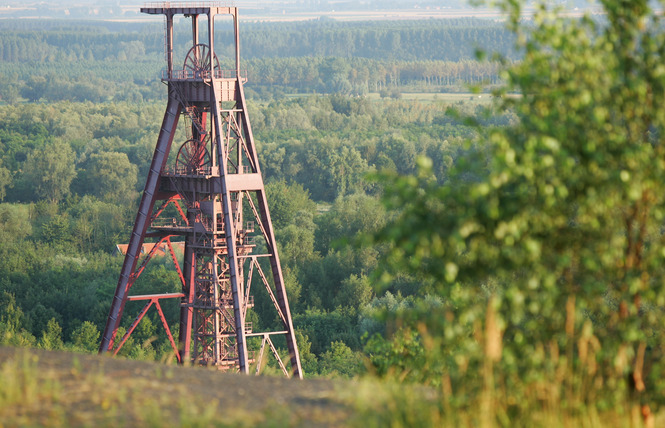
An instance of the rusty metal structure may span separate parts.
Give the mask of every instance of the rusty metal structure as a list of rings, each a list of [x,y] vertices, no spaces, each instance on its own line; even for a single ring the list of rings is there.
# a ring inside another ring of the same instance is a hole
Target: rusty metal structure
[[[168,101],[156,146],[99,350],[115,354],[121,349],[151,307],[156,308],[178,361],[207,365],[248,373],[253,363],[258,373],[270,348],[284,374],[302,378],[301,364],[262,177],[242,86],[247,80],[241,75],[237,8],[216,2],[166,2],[145,4],[140,12],[166,16],[165,46],[167,65],[161,79],[168,87]],[[159,294],[130,295],[130,291],[159,248],[164,248],[173,261],[182,285],[182,291],[165,290]],[[281,326],[277,331],[255,332],[246,318],[253,305],[254,292],[265,292],[271,299]],[[235,53],[235,70],[222,70],[215,49],[215,18],[218,14],[232,19]],[[174,67],[174,18],[177,14],[191,20],[192,43],[180,70]],[[178,343],[174,339],[160,302],[178,298],[180,311]],[[121,338],[117,336],[125,308],[128,301],[141,301],[146,303]],[[272,339],[277,335],[285,337],[290,370],[280,356]],[[179,263],[173,243],[184,241],[184,261]],[[185,122],[182,141],[173,146],[179,121]],[[201,43],[199,34],[206,29],[199,21],[207,17],[207,40]],[[141,254],[146,238],[154,242],[148,254]],[[248,351],[247,338],[256,337],[254,353]],[[268,264],[272,275],[266,274]]]

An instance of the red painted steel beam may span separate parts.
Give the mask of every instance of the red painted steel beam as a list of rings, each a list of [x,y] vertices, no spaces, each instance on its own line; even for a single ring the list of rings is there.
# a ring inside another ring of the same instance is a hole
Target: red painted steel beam
[[[128,292],[131,285],[130,281],[133,275],[140,253],[146,231],[148,227],[149,217],[155,202],[155,194],[158,189],[160,174],[166,163],[178,121],[181,107],[179,102],[173,97],[169,97],[167,106],[144,190],[135,221],[128,248],[114,296],[100,346],[99,352],[110,352],[113,347],[113,342],[117,332],[127,298]]]
[[[128,296],[127,301],[153,300],[163,299],[176,298],[181,298],[185,296],[184,293],[165,293],[161,294],[140,295],[132,296]]]
[[[180,298],[185,295],[181,293],[167,293],[163,294],[144,295],[132,296],[128,296],[127,300],[132,301],[149,300],[135,319],[117,347],[112,353],[115,357],[130,337],[140,322],[146,315],[150,307],[154,305],[157,309],[161,321],[178,362],[182,362],[180,354],[174,340],[160,304],[159,299]]]
[[[238,353],[238,361],[240,373],[248,373],[249,368],[244,325],[244,315],[242,309],[243,306],[242,301],[244,296],[239,292],[238,279],[238,264],[235,240],[235,228],[233,222],[233,217],[231,211],[231,203],[230,192],[227,186],[226,179],[228,174],[227,167],[227,160],[228,154],[221,138],[222,123],[219,104],[217,95],[218,87],[214,79],[211,86],[211,97],[214,101],[211,106],[215,129],[213,136],[217,138],[218,155],[219,159],[218,163],[220,167],[220,183],[222,188],[221,197],[224,223],[226,234],[226,238],[230,279],[234,308],[236,336],[236,345]],[[209,22],[210,28],[210,34],[214,34],[212,24],[214,20],[210,18]]]
[[[302,368],[289,306],[280,262],[264,188],[256,192],[258,205],[261,217],[261,221],[264,225],[268,248],[272,255],[270,259],[274,282],[276,290],[276,295],[279,306],[286,319],[285,326],[289,333],[286,336],[287,346],[290,356],[293,376],[302,379]],[[260,169],[252,132],[248,116],[244,115],[242,124],[248,140],[248,150],[254,159],[257,171],[260,175]],[[241,110],[246,111],[246,101],[244,96],[243,85],[241,79],[237,80],[239,98],[239,102]]]

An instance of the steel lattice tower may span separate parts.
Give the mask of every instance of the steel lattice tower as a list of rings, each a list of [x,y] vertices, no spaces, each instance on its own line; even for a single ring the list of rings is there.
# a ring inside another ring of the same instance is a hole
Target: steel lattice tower
[[[141,10],[144,14],[165,14],[167,67],[161,79],[168,85],[168,102],[148,175],[100,347],[100,352],[117,353],[151,307],[155,306],[178,360],[216,366],[247,373],[254,359],[249,357],[246,338],[254,336],[263,338],[256,361],[258,374],[266,345],[271,349],[284,373],[289,374],[270,338],[274,335],[285,335],[292,376],[302,378],[302,370],[260,168],[245,101],[240,65],[237,8],[211,2],[169,3],[147,3]],[[160,247],[171,256],[182,283],[182,292],[130,296],[129,291]],[[269,296],[283,327],[277,331],[255,332],[245,321],[248,309],[254,305],[251,290],[253,276]],[[233,21],[235,52],[235,70],[221,71],[214,47],[216,15],[230,15]],[[192,46],[186,56],[182,70],[175,70],[173,60],[173,31],[175,14],[192,19]],[[160,304],[162,299],[180,299],[179,343],[176,344]],[[146,301],[145,305],[119,342],[117,336],[126,303],[133,300]],[[186,123],[187,138],[168,161],[180,118]],[[207,15],[208,37],[207,44],[199,43],[199,16]],[[184,242],[184,261],[181,268],[174,251],[173,238]],[[266,277],[260,263],[263,258],[269,261],[272,274]],[[146,238],[156,241],[155,245],[143,245]],[[148,247],[147,255],[140,254]]]

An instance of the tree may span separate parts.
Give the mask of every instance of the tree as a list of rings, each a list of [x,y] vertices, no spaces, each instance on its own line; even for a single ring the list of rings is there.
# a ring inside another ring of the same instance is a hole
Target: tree
[[[359,277],[355,275],[351,275],[350,277],[342,281],[340,290],[334,299],[334,306],[348,306],[357,309],[361,308],[370,302],[373,296],[373,291],[371,286],[367,277],[363,275]]]
[[[71,339],[74,347],[82,351],[93,352],[97,350],[99,346],[98,340],[100,333],[96,326],[91,321],[84,321],[81,325],[72,332]]]
[[[355,376],[361,373],[363,369],[362,358],[360,354],[353,351],[341,341],[336,341],[331,343],[330,350],[323,353],[319,362],[319,372],[323,375],[333,375],[350,378]]]
[[[665,100],[665,34],[661,30],[661,18],[650,10],[647,1],[604,0],[602,4],[608,20],[595,21],[588,17],[578,21],[561,18],[541,4],[534,17],[535,27],[521,26],[519,2],[501,2],[510,19],[510,28],[517,33],[525,59],[503,71],[508,83],[500,95],[501,107],[514,109],[520,121],[515,125],[487,132],[487,150],[457,161],[448,183],[438,186],[428,159],[420,158],[418,175],[404,177],[390,172],[382,175],[386,186],[385,203],[401,212],[399,219],[382,230],[379,241],[394,244],[385,264],[385,273],[406,272],[433,283],[446,304],[440,310],[420,321],[427,353],[446,358],[453,387],[474,391],[468,372],[481,371],[487,391],[493,388],[496,375],[514,398],[526,393],[536,379],[558,386],[555,373],[566,373],[562,388],[576,391],[580,400],[596,405],[665,401],[661,362],[648,354],[660,355],[665,348],[661,316],[665,293],[665,241],[661,231],[665,210],[665,193],[662,188],[665,177],[665,111],[660,107]],[[526,413],[533,404],[525,394],[517,406]],[[477,171],[472,181],[463,178],[471,167]],[[503,94],[515,91],[522,97],[507,99]]]
[[[4,233],[7,238],[4,238],[4,242],[9,243],[9,236],[13,240],[20,240],[32,234],[32,224],[30,220],[29,210],[29,206],[23,205],[5,203],[5,204],[0,205],[0,232]]]
[[[71,183],[76,174],[75,169],[75,158],[74,153],[69,145],[61,141],[57,140],[41,148],[36,149],[29,153],[26,160],[23,164],[23,174],[22,178],[25,185],[33,189],[35,195],[40,199],[45,199],[53,202],[57,202],[63,199],[69,192]]]
[[[120,204],[129,205],[135,200],[138,193],[135,189],[137,178],[138,169],[136,165],[131,164],[125,153],[111,152],[93,153],[87,163],[86,171],[83,175],[83,180],[87,183],[90,193],[98,197],[102,201]]]
[[[62,329],[54,317],[48,321],[46,330],[43,333],[41,338],[39,342],[39,346],[44,349],[53,350],[62,349],[64,345],[62,339]]]
[[[4,290],[0,296],[0,323],[4,327],[4,331],[12,333],[18,332],[21,327],[22,329],[22,321],[24,317],[22,309],[18,306],[14,295],[7,292]]]
[[[62,244],[71,240],[71,237],[69,220],[66,216],[60,215],[55,215],[43,224],[41,230],[41,237],[44,242],[58,244]]]
[[[0,100],[4,101],[9,104],[15,104],[19,97],[19,90],[18,88],[20,85],[16,74],[9,76],[0,73],[0,78],[3,82],[2,86],[0,86]]]
[[[127,226],[127,207],[123,207],[115,204],[103,202],[89,196],[84,196],[74,208],[72,211],[72,216],[75,220],[72,228],[72,232],[78,244],[84,249],[104,249],[108,251],[114,248],[118,242],[118,238],[125,230]]]
[[[12,176],[11,171],[6,168],[2,166],[2,162],[0,159],[0,202],[4,199],[6,195],[6,189],[11,186],[12,182]]]
[[[334,245],[342,240],[351,240],[362,234],[373,233],[383,226],[387,220],[385,209],[377,198],[360,193],[337,198],[330,210],[317,218],[316,242],[318,251],[323,255],[327,254]]]
[[[307,336],[299,330],[295,330],[296,342],[298,344],[298,348],[300,356],[302,368],[305,376],[310,375],[310,376],[318,373],[318,362],[316,357],[311,351],[311,344]]]
[[[307,309],[302,313],[294,314],[294,323],[308,339],[310,342],[310,351],[316,355],[321,355],[330,350],[332,342],[342,342],[352,349],[360,349],[360,343],[355,330],[356,315],[353,310],[346,308],[338,308],[331,312],[327,312],[316,309]]]
[[[303,161],[303,169],[296,175],[299,181],[306,184],[306,188],[311,192],[315,200],[333,201],[336,197],[354,193],[364,190],[365,186],[364,176],[368,171],[368,164],[354,147],[350,147],[350,143],[344,143],[336,137],[319,137],[317,141],[312,141],[305,149]]]
[[[319,73],[326,84],[323,88],[324,92],[335,93],[348,93],[351,91],[352,87],[349,81],[349,76],[350,66],[348,62],[340,58],[327,58],[321,65],[319,69]]]
[[[270,181],[266,185],[266,194],[269,205],[272,223],[276,229],[280,229],[292,224],[298,226],[301,222],[300,217],[304,215],[308,217],[315,213],[316,207],[315,203],[310,199],[310,195],[308,191],[304,189],[302,185],[295,183],[288,183],[283,180]]]
[[[16,302],[15,296],[5,291],[0,294],[0,344],[5,345],[24,347],[33,346],[36,340],[23,326],[24,318],[24,314],[20,306]]]

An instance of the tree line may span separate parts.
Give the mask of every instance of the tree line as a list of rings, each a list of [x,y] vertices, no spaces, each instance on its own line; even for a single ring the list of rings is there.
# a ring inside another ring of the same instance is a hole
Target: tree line
[[[452,19],[439,21],[350,24],[331,22],[264,24],[243,25],[242,68],[250,82],[248,95],[263,98],[287,92],[361,94],[384,91],[466,91],[469,84],[499,84],[498,63],[475,58],[475,48],[499,52],[508,60],[515,57],[510,51],[514,40],[497,24],[486,20]],[[136,102],[163,99],[164,93],[159,81],[164,64],[163,28],[155,25],[83,23],[48,21],[37,29],[25,23],[1,22],[0,30],[0,100],[9,103],[20,101],[129,101]],[[222,68],[233,68],[229,33],[220,30],[217,46]],[[176,68],[185,57],[191,42],[188,32],[176,32],[175,39]]]
[[[457,61],[475,58],[475,50],[479,48],[515,59],[514,38],[501,24],[493,21],[473,18],[434,20],[348,23],[329,20],[298,23],[243,23],[241,27],[242,58],[334,57],[351,58],[384,59],[398,61]],[[163,26],[155,24],[82,23],[57,21],[49,22],[40,20],[38,24],[15,23],[11,21],[0,22],[0,61],[14,63],[101,60],[136,60],[146,57],[152,59],[164,58]],[[222,60],[233,47],[232,28],[228,28],[222,23],[216,31],[215,43],[218,55]],[[184,55],[191,44],[191,33],[178,28],[174,35],[175,52]],[[202,28],[201,41],[206,38]]]
[[[256,59],[243,62],[244,72],[248,79],[248,96],[254,98],[267,98],[288,93],[333,93],[362,95],[371,92],[399,93],[404,92],[467,92],[469,85],[497,85],[500,81],[497,62],[469,60],[455,62],[429,61],[397,62],[376,60],[317,57],[313,58],[286,58]],[[162,100],[165,92],[160,81],[162,61],[142,62],[112,62],[85,61],[76,63],[20,64],[0,64],[0,100],[8,103],[46,101],[54,102],[64,100],[100,102],[107,101],[129,101],[136,102]]]

